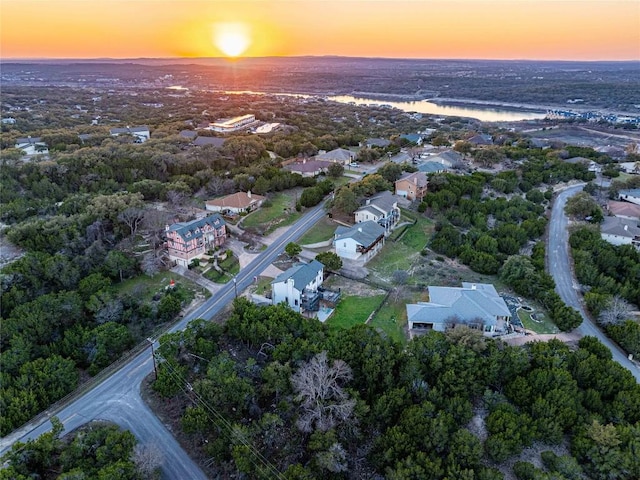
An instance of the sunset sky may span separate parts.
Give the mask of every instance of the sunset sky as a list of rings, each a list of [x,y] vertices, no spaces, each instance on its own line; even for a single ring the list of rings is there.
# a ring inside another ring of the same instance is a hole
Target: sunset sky
[[[640,60],[640,0],[504,0],[496,1],[474,0],[343,0],[339,1],[305,0],[274,1],[266,0],[0,0],[0,52],[2,58],[61,58],[214,57],[223,55],[214,38],[232,28],[240,31],[225,39],[238,51],[245,47],[243,56],[341,55],[348,56],[417,58],[616,60]]]

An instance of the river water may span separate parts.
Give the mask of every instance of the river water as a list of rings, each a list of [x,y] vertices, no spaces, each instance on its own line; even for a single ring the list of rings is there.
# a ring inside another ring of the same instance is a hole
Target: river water
[[[387,105],[408,112],[415,112],[433,115],[467,117],[474,118],[486,122],[517,121],[539,119],[545,118],[546,113],[541,113],[511,110],[503,108],[472,106],[474,107],[440,105],[426,101],[384,101],[343,95],[327,97],[328,100],[359,105]]]

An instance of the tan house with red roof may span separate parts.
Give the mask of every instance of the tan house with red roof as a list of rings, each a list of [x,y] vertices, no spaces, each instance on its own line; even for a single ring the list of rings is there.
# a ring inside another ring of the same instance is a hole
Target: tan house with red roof
[[[628,219],[640,219],[640,206],[629,202],[620,201],[616,201],[610,200],[607,205],[608,210],[611,215]]]
[[[233,214],[235,215],[250,212],[260,207],[266,198],[266,197],[260,195],[252,194],[250,190],[247,192],[239,192],[229,195],[211,200],[206,202],[206,210],[226,214]]]

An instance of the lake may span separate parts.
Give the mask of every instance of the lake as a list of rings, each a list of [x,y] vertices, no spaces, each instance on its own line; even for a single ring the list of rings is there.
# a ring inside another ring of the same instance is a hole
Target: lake
[[[541,119],[545,117],[546,113],[542,113],[512,110],[501,108],[484,107],[472,106],[474,107],[440,105],[426,101],[384,101],[343,95],[341,96],[333,96],[327,97],[328,100],[359,105],[387,105],[408,112],[415,112],[433,115],[469,117],[473,118],[486,122],[515,121]]]

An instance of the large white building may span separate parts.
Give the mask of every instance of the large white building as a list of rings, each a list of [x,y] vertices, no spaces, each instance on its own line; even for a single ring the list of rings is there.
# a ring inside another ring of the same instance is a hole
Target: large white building
[[[223,119],[210,123],[208,129],[220,133],[230,133],[247,128],[256,123],[255,115],[249,114],[235,117],[228,119]]]
[[[373,220],[369,220],[350,227],[339,226],[335,231],[333,244],[337,255],[344,259],[361,261],[365,263],[369,260],[374,257],[384,244],[386,230]]]
[[[356,223],[360,223],[372,220],[384,227],[386,231],[390,231],[396,224],[400,217],[400,211],[397,205],[397,198],[390,191],[384,191],[372,197],[365,200],[365,204],[358,209],[354,213]]]

